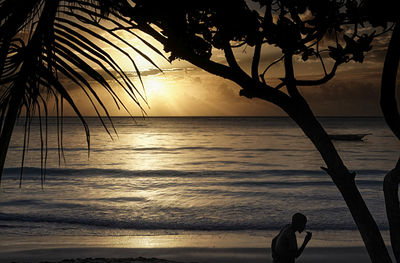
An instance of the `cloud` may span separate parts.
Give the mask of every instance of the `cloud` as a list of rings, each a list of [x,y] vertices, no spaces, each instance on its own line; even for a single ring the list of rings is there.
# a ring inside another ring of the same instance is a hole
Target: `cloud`
[[[339,115],[343,116],[380,116],[381,113],[379,105],[380,83],[380,74],[376,72],[366,72],[362,73],[354,70],[352,71],[338,73],[338,76],[329,82],[321,86],[313,87],[301,87],[301,92],[317,115],[325,115],[335,116]]]
[[[143,76],[148,93],[151,108],[146,110],[149,116],[204,116],[208,115],[217,116],[287,116],[284,112],[276,106],[266,101],[258,99],[249,99],[239,96],[240,87],[234,83],[201,70],[171,70],[161,74]],[[357,64],[345,70],[339,71],[333,79],[322,86],[308,87],[301,87],[300,91],[309,103],[316,115],[325,116],[380,116],[379,102],[380,72],[369,68],[365,70]],[[74,91],[73,95],[78,98],[78,102],[83,112],[87,115],[95,115],[80,91]],[[108,95],[103,92],[98,93],[108,101],[107,105],[111,107],[111,115],[123,115],[127,113],[116,109]],[[121,95],[130,107],[134,115],[142,115],[137,107],[126,98]],[[151,86],[147,85],[149,80],[154,85],[160,84],[163,88],[151,91]],[[317,78],[321,76],[309,74],[307,78]],[[117,94],[123,94],[121,90]]]
[[[202,116],[206,115],[257,116],[263,115],[282,116],[287,115],[271,103],[257,99],[249,99],[239,96],[240,87],[231,81],[215,76],[195,67],[187,62],[178,60],[163,67],[163,73],[153,68],[147,68],[141,72],[144,82],[151,80],[153,85],[162,84],[162,89],[155,89],[152,93],[147,86],[151,108],[146,111],[151,116],[176,116],[195,115]],[[319,87],[300,87],[301,91],[317,115],[380,115],[379,100],[380,76],[387,44],[387,36],[383,36],[374,40],[373,49],[367,55],[363,64],[351,62],[340,66],[336,75],[331,81]],[[318,60],[310,60],[306,62],[295,58],[295,74],[300,79],[317,79],[323,76],[322,66]],[[281,56],[280,50],[273,47],[268,47],[263,50],[260,66],[260,70],[277,58]],[[253,50],[250,46],[245,49],[237,49],[235,54],[241,65],[249,71]],[[278,78],[284,76],[282,63],[279,63],[268,72],[267,81],[270,85],[278,84]],[[78,101],[86,115],[93,115],[93,112],[81,96]],[[140,84],[136,72],[132,71],[125,71],[135,82],[140,89]],[[111,114],[116,115],[126,114],[112,106]],[[141,114],[137,107],[131,105],[132,113]],[[106,105],[112,105],[109,95],[99,93],[109,101]],[[223,55],[220,51],[216,51],[215,56],[222,59]],[[327,60],[326,65],[329,71],[333,62]],[[66,84],[74,90],[73,83],[69,82]],[[111,80],[108,76],[106,80]],[[78,91],[76,96],[80,96]]]

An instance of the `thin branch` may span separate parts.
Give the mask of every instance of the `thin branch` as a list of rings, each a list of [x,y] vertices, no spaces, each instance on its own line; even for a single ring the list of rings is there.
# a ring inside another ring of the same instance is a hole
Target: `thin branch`
[[[244,45],[248,43],[244,41],[240,43],[235,45],[231,45],[232,48],[236,48],[244,46]]]
[[[324,74],[327,75],[326,67],[325,66],[322,56],[320,55],[319,46],[319,41],[316,46],[317,52],[316,51],[316,56],[319,58],[324,71]]]
[[[238,64],[234,55],[231,47],[228,41],[224,44],[224,51],[225,57],[230,67],[236,70],[242,70]]]
[[[265,75],[268,70],[274,65],[281,61],[284,57],[284,55],[282,56],[278,59],[277,59],[271,63],[271,64],[266,67],[266,68],[260,76],[263,82],[265,82]]]
[[[252,66],[251,71],[252,77],[255,81],[259,81],[259,73],[258,71],[260,59],[261,54],[262,40],[255,45],[255,46],[253,58],[252,62]]]
[[[393,23],[390,27],[385,30],[384,30],[381,32],[377,34],[376,35],[374,31],[373,36],[375,38],[384,34],[390,31],[394,30],[394,28],[396,24],[397,23]]]
[[[281,79],[281,83],[279,84],[275,87],[273,88],[275,89],[279,89],[285,86],[286,84],[286,83],[284,79]]]
[[[294,73],[293,58],[293,54],[291,53],[286,53],[284,59],[285,77],[286,87],[289,94],[292,98],[301,98],[301,96],[297,88],[297,85]]]
[[[331,79],[333,78],[340,63],[336,62],[335,63],[330,73],[325,75],[323,78],[316,80],[296,80],[296,85],[301,86],[314,86],[323,84],[327,82]]]

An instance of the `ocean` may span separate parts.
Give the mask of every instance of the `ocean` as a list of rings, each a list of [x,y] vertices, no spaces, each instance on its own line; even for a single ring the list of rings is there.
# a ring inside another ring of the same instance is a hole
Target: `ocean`
[[[56,118],[48,119],[48,137],[47,166],[45,178],[41,180],[41,144],[38,119],[32,120],[28,153],[26,152],[23,174],[20,188],[20,175],[24,130],[24,120],[18,120],[8,153],[0,190],[0,237],[53,236],[83,236],[87,237],[134,236],[138,231],[144,235],[173,235],[181,233],[252,233],[274,233],[290,221],[291,215],[296,212],[303,212],[308,218],[307,228],[312,231],[331,233],[343,231],[357,235],[356,227],[344,202],[330,178],[320,168],[324,163],[316,150],[292,120],[282,117],[186,117],[112,118],[117,134],[110,130],[111,137],[96,118],[89,118],[90,134],[90,156],[87,149],[86,138],[78,118],[64,118],[63,147],[66,160],[59,161]],[[366,133],[365,141],[335,141],[334,143],[348,168],[357,173],[357,183],[364,198],[379,226],[385,232],[388,228],[383,201],[382,184],[384,175],[394,167],[399,153],[400,145],[381,118],[332,118],[319,118],[329,133]]]

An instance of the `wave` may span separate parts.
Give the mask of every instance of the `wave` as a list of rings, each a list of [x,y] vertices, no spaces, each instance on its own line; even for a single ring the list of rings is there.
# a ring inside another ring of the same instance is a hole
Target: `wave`
[[[220,147],[194,146],[186,146],[184,147],[124,147],[102,148],[91,147],[90,152],[115,152],[119,151],[140,152],[177,152],[188,150],[193,151],[193,150],[204,151],[211,151],[244,152],[284,152],[288,151],[293,152],[310,152],[306,149],[295,149],[271,148],[242,148]],[[63,152],[75,152],[88,151],[88,147],[63,147]],[[10,150],[21,151],[23,150],[23,146],[10,146]],[[28,149],[28,151],[38,152],[43,150],[39,147],[33,147]],[[48,152],[61,150],[56,147],[48,147],[47,150]]]
[[[278,186],[282,187],[289,186],[332,186],[333,182],[329,180],[323,181],[301,181],[297,180],[292,182],[290,181],[265,181],[259,182],[255,181],[239,182],[234,182],[230,183],[230,185],[243,186]],[[378,180],[358,180],[356,185],[378,185],[382,184],[382,181]]]
[[[117,169],[91,168],[83,168],[79,169],[75,168],[47,168],[45,173],[49,176],[64,176],[87,177],[96,176],[123,177],[186,177],[207,177],[248,178],[252,178],[282,176],[305,176],[305,177],[321,175],[322,176],[327,175],[321,170],[300,170],[282,169],[284,170],[274,169],[248,170],[220,170],[216,171],[204,170],[193,171],[175,170],[139,170]],[[367,180],[367,178],[363,178],[363,176],[377,176],[384,175],[388,172],[385,170],[376,170],[367,169],[363,170],[358,170],[356,178],[358,182],[369,183],[375,180]],[[21,167],[8,167],[3,169],[4,179],[14,176],[19,175],[21,171]],[[35,176],[40,175],[42,170],[38,167],[23,167],[24,177]],[[380,181],[379,177],[376,181]]]
[[[189,221],[185,220],[184,222],[170,221],[164,219],[156,220],[147,220],[142,218],[138,218],[129,220],[118,219],[90,218],[60,217],[48,215],[32,215],[10,214],[0,213],[0,228],[14,227],[20,223],[44,223],[57,224],[62,229],[67,225],[73,225],[82,226],[90,229],[97,228],[115,229],[136,230],[168,230],[209,231],[230,231],[253,230],[277,230],[281,228],[284,222],[279,221],[262,222],[251,221],[227,221],[221,220],[217,221],[210,219],[203,219],[200,221]],[[356,226],[350,221],[351,223],[343,221],[329,222],[316,222],[310,225],[310,229],[317,230],[357,230]],[[389,228],[384,224],[380,224],[381,230],[386,230]]]
[[[163,152],[161,151],[169,152],[187,150],[197,150],[220,151],[233,151],[233,148],[223,147],[213,147],[191,146],[185,147],[124,147],[102,148],[91,148],[90,151],[93,152],[105,152],[128,151],[137,152],[154,151],[158,151]],[[63,147],[63,151],[68,152],[73,152],[86,151],[89,149],[86,147]],[[16,150],[23,150],[23,147],[19,146],[14,146],[9,149]],[[57,151],[60,149],[56,147],[50,147],[46,149],[49,151]],[[35,147],[36,148],[29,148],[28,151],[40,151],[43,149]]]

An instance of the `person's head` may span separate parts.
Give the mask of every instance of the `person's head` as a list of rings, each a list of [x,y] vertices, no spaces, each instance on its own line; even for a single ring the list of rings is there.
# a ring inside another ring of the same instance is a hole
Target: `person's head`
[[[292,217],[292,225],[295,231],[298,231],[300,233],[304,230],[307,222],[307,220],[306,216],[300,213],[295,213]]]

